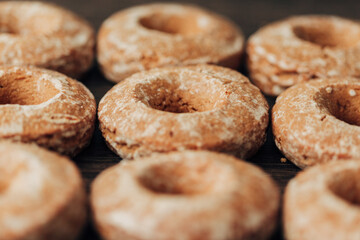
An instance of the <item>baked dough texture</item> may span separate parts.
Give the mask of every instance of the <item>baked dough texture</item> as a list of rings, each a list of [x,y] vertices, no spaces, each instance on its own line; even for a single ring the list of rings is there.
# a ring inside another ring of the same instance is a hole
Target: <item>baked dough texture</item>
[[[247,62],[250,78],[264,93],[268,95],[277,96],[287,88],[298,83],[316,79],[345,76],[360,78],[360,23],[355,21],[335,16],[321,15],[306,15],[302,16],[296,16],[267,25],[263,27],[250,37],[247,46]]]
[[[0,139],[6,139],[14,141],[29,142],[34,142],[40,145],[63,154],[75,155],[89,143],[93,134],[96,111],[96,105],[94,97],[91,93],[83,84],[64,75],[54,71],[30,67],[0,67]]]
[[[272,126],[275,142],[278,147],[287,158],[301,168],[324,162],[343,160],[360,159],[360,83],[359,79],[347,77],[327,79],[301,83],[288,89],[278,97],[272,111]]]
[[[140,158],[135,161],[125,160],[101,173],[92,184],[91,193],[91,203],[96,227],[104,239],[109,240],[121,239],[136,240],[165,239],[182,240],[209,239],[224,240],[252,240],[268,239],[277,224],[278,210],[280,197],[278,188],[270,177],[257,167],[228,155],[203,151],[184,151],[161,154],[155,154],[149,157]]]
[[[245,159],[254,154],[265,141],[266,131],[268,124],[268,105],[258,88],[251,84],[247,78],[235,71],[222,67],[210,65],[195,65],[197,66],[160,68],[135,74],[113,87],[100,101],[98,112],[101,131],[110,148],[123,158],[130,158],[148,155],[154,152],[167,152],[188,149],[205,149],[230,153]]]
[[[316,239],[339,240],[355,240],[360,239],[360,231],[358,224],[360,221],[360,211],[359,207],[360,201],[360,161],[343,161],[339,162],[334,162],[318,165],[301,172],[293,179],[289,183],[285,191],[283,217],[285,238],[289,240],[311,240]]]
[[[141,71],[157,67],[190,65],[204,63],[211,63],[233,68],[239,65],[244,46],[244,38],[241,31],[233,23],[221,16],[195,6],[171,3],[157,3],[132,7],[118,12],[106,20],[99,29],[97,51],[98,61],[104,74],[110,81],[117,82],[121,81],[132,74]]]
[[[28,240],[32,239],[41,240],[71,240],[76,239],[79,234],[86,219],[86,198],[80,174],[78,170],[70,160],[57,154],[34,145],[19,143],[12,143],[1,140],[0,143],[0,239],[7,240]]]
[[[71,12],[58,6],[52,4],[40,2],[20,1],[2,1],[0,5],[0,65],[31,65],[55,70],[63,73],[69,76],[78,77],[83,73],[89,69],[93,62],[94,54],[95,38],[94,31],[88,23]]]

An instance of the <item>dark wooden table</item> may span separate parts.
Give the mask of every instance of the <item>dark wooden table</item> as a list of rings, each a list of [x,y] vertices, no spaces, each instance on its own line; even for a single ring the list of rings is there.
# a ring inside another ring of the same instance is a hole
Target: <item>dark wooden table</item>
[[[335,0],[321,1],[301,0],[303,1],[291,0],[276,0],[268,1],[264,0],[260,1],[253,0],[237,1],[224,0],[220,1],[210,0],[200,0],[190,1],[186,0],[181,2],[196,4],[212,10],[226,16],[231,19],[240,26],[247,37],[254,32],[261,26],[267,23],[295,14],[332,14],[351,18],[355,18],[359,17],[360,1]],[[95,133],[90,146],[74,159],[81,170],[88,189],[90,184],[97,174],[106,168],[118,163],[121,159],[108,149],[104,141],[98,128],[96,128]],[[75,12],[86,19],[97,29],[106,18],[116,11],[134,5],[144,3],[150,1],[110,0],[54,0],[54,2]],[[284,163],[279,160],[283,157],[274,144],[271,128],[269,127],[267,141],[257,154],[248,161],[258,165],[274,178],[280,187],[282,192],[288,181],[300,170],[288,161]],[[81,80],[92,92],[98,102],[102,97],[113,85],[104,78],[96,64]],[[94,240],[99,238],[89,223],[85,230],[82,239],[90,239]],[[274,235],[272,239],[283,239],[280,228]],[[274,106],[275,98],[267,98],[270,106]],[[245,74],[244,67],[237,70]]]

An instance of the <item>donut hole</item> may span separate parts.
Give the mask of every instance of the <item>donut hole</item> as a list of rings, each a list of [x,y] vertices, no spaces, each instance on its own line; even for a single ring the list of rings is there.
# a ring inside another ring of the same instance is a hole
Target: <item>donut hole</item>
[[[25,75],[18,72],[10,73],[5,75],[0,78],[0,104],[7,104],[30,105],[36,105],[45,102],[50,99],[59,92],[53,85],[51,82],[43,79],[37,79],[31,76]]]
[[[320,90],[319,102],[328,110],[330,114],[334,116],[338,119],[352,125],[360,126],[360,86],[355,86],[349,85],[347,86],[329,86],[324,88]]]
[[[165,33],[172,34],[189,35],[193,35],[198,33],[202,31],[202,28],[198,24],[197,17],[189,14],[180,15],[168,14],[163,14],[157,13],[149,16],[144,17],[139,20],[139,23],[144,27],[148,29],[153,30],[159,31]]]
[[[139,182],[147,189],[157,194],[172,194],[177,195],[181,194],[188,195],[192,195],[199,194],[210,191],[216,180],[216,176],[220,170],[208,163],[192,163],[172,161],[153,165],[145,169],[139,177]]]
[[[224,101],[222,101],[221,92],[223,87],[219,84],[212,83],[205,81],[196,81],[192,82],[188,81],[181,83],[174,81],[171,82],[159,79],[155,81],[147,84],[139,84],[135,87],[138,98],[150,107],[157,110],[175,113],[189,113],[209,111],[216,109],[222,106]]]
[[[360,27],[350,21],[342,20],[341,22],[333,21],[330,19],[326,19],[319,18],[313,19],[311,21],[300,24],[293,27],[293,31],[296,36],[301,39],[323,47],[350,47],[355,45],[359,42],[360,38]]]
[[[16,34],[16,31],[15,30],[11,28],[12,27],[1,23],[0,24],[0,33],[3,34]]]
[[[330,179],[328,185],[330,190],[338,197],[347,202],[351,204],[360,205],[360,181],[359,177],[360,175],[360,171],[358,170],[347,170],[338,173]]]

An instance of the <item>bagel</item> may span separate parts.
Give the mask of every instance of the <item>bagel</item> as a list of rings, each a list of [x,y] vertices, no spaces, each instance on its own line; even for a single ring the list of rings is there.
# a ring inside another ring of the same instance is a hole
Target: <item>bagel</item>
[[[41,148],[35,145],[31,145],[20,143],[11,143],[7,141],[0,141],[0,239],[13,240],[27,240],[31,239],[44,240],[62,240],[67,239],[72,240],[77,238],[86,220],[86,198],[84,189],[79,171],[69,159]]]
[[[131,158],[148,155],[154,152],[167,152],[188,149],[206,149],[230,153],[243,158],[249,158],[264,143],[268,124],[268,104],[257,88],[249,82],[247,78],[235,71],[223,67],[208,65],[199,65],[195,66],[159,68],[135,74],[113,87],[100,101],[98,112],[100,128],[104,137],[111,149],[123,158]]]
[[[305,170],[290,181],[285,191],[283,216],[285,239],[292,240],[312,240],[316,239],[339,240],[355,240],[360,239],[360,231],[358,227],[360,220],[360,211],[359,207],[360,199],[360,161],[342,161],[340,162],[334,162],[318,165]]]
[[[235,240],[268,239],[276,226],[279,206],[279,190],[271,178],[258,168],[245,162],[223,154],[201,151],[185,151],[171,153],[157,154],[134,161],[125,160],[101,173],[94,181],[91,188],[91,204],[93,212],[95,225],[104,239],[108,240],[123,239],[133,240],[158,239],[191,240],[200,239]]]
[[[330,161],[360,159],[360,84],[359,80],[355,78],[345,77],[339,78],[325,79],[298,84],[288,89],[278,97],[272,111],[272,126],[276,144],[285,156],[301,168]]]
[[[244,38],[240,30],[232,23],[223,17],[195,6],[170,3],[158,3],[132,7],[118,12],[111,16],[102,25],[97,36],[98,42],[97,49],[98,61],[103,72],[110,81],[119,82],[134,73],[152,68],[207,63],[211,63],[236,68],[239,64],[244,44]]]
[[[89,90],[79,82],[69,78],[64,75],[53,71],[31,67],[8,67],[0,66],[0,139],[6,139],[14,141],[29,142],[34,142],[40,145],[63,154],[75,155],[89,143],[94,129],[94,123],[96,112],[96,104],[93,96]]]
[[[0,65],[31,65],[39,67],[52,69],[73,77],[78,77],[83,73],[89,69],[92,64],[94,56],[95,35],[93,30],[88,23],[71,12],[55,5],[41,2],[19,1],[5,1],[0,3]]]
[[[339,17],[323,15],[307,15],[303,16],[297,16],[267,25],[259,30],[249,38],[247,49],[248,62],[247,62],[250,78],[263,92],[269,95],[276,96],[289,87],[298,83],[316,79],[345,76],[360,78],[360,41],[360,23],[347,19]]]

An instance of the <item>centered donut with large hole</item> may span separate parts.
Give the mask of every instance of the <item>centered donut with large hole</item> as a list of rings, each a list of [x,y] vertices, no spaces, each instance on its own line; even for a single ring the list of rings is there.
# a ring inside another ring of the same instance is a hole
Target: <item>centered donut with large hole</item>
[[[268,104],[257,88],[249,82],[247,78],[235,71],[226,68],[209,65],[199,65],[188,67],[161,68],[135,74],[112,88],[100,101],[98,113],[101,131],[111,149],[124,158],[130,158],[147,155],[153,152],[167,152],[188,149],[206,149],[231,153],[241,157],[246,158],[255,153],[265,140],[265,134],[268,123]]]
[[[121,81],[133,73],[157,67],[187,65],[206,63],[212,63],[232,68],[236,68],[239,64],[244,44],[244,39],[240,30],[230,21],[216,14],[194,6],[170,3],[156,3],[132,7],[114,14],[105,21],[99,30],[97,51],[99,63],[106,77],[113,82]]]
[[[158,239],[191,240],[201,239],[206,240],[214,239],[221,240],[253,240],[268,239],[275,227],[277,222],[279,203],[279,191],[270,177],[257,167],[233,157],[218,153],[202,151],[185,151],[161,154],[157,154],[134,161],[125,160],[101,173],[95,180],[92,185],[90,198],[96,227],[105,240],[124,239],[133,240]]]
[[[360,83],[358,79],[342,77],[299,84],[288,89],[277,98],[272,115],[272,126],[276,144],[286,157],[302,168],[319,163],[338,160],[343,160],[360,159]]]
[[[0,139],[6,139],[14,141],[33,142],[45,147],[59,152],[64,154],[75,155],[89,143],[94,129],[94,125],[96,110],[96,104],[93,96],[87,88],[79,82],[54,71],[29,67],[0,67]]]
[[[275,96],[279,94],[287,88],[297,83],[322,78],[340,76],[360,77],[360,31],[360,25],[358,22],[334,16],[321,16],[312,15],[308,16],[299,16],[293,17],[277,22],[268,25],[262,28],[250,37],[247,47],[248,63],[248,67],[251,80],[266,94]]]
[[[4,1],[0,3],[0,65],[29,65],[46,68],[58,71],[73,77],[78,77],[83,73],[89,69],[92,64],[94,56],[94,48],[95,42],[94,31],[88,23],[71,12],[55,5],[41,2],[21,1]]]
[[[330,240],[344,239],[349,240],[355,240],[360,238],[360,230],[358,226],[360,219],[360,161],[345,161],[328,163],[309,168],[302,172],[289,182],[285,192],[284,201],[283,220],[286,239],[291,240],[329,239]]]

